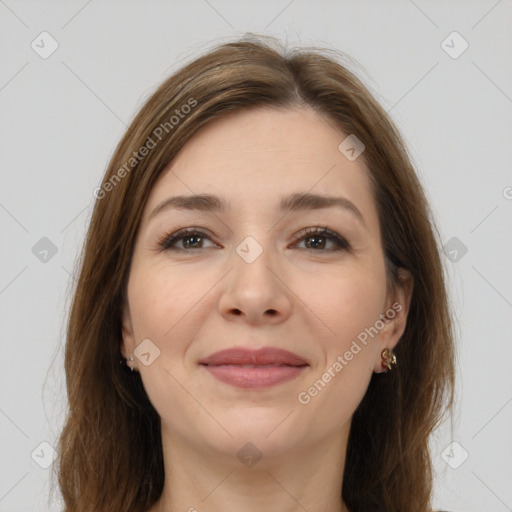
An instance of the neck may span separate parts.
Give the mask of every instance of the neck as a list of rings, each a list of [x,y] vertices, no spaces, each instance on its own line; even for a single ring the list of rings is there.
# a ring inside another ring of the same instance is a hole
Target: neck
[[[162,429],[162,435],[166,480],[161,498],[149,512],[219,512],[229,510],[243,510],[247,512],[304,512],[349,512],[341,499],[341,491],[348,430],[344,429],[313,447],[297,448],[281,454],[269,444],[260,451],[253,446],[246,446],[239,457],[189,445],[186,440],[177,438]],[[236,445],[245,446],[244,441]],[[236,448],[233,453],[240,452]]]

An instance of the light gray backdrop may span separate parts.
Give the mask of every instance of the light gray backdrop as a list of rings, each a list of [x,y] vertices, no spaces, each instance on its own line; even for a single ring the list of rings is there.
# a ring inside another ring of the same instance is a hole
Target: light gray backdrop
[[[453,435],[444,427],[435,438],[434,454],[437,471],[435,506],[454,512],[504,512],[512,509],[512,376],[511,320],[512,316],[512,152],[512,0],[448,1],[419,0],[369,1],[233,1],[223,0],[157,1],[100,1],[36,2],[0,0],[0,172],[1,263],[0,267],[1,349],[0,382],[0,512],[59,511],[57,496],[49,503],[50,465],[65,406],[62,360],[65,314],[69,304],[69,284],[94,201],[93,192],[120,137],[142,101],[170,72],[214,43],[223,42],[250,31],[274,35],[291,43],[324,45],[345,51],[361,64],[358,75],[370,86],[402,131],[439,220],[459,333],[457,421]]]

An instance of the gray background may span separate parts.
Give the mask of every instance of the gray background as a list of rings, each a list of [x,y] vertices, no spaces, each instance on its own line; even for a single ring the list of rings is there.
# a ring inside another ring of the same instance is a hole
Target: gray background
[[[510,144],[512,131],[512,0],[450,1],[237,1],[217,0],[121,2],[105,1],[32,2],[0,0],[0,146],[0,215],[1,237],[0,293],[1,316],[0,427],[0,512],[58,510],[58,496],[49,499],[50,480],[52,453],[66,407],[62,363],[65,317],[74,267],[94,201],[93,192],[122,133],[145,97],[178,66],[211,46],[251,31],[277,36],[291,43],[335,47],[350,54],[361,66],[354,70],[371,88],[402,131],[438,219],[443,240],[448,246],[445,262],[450,274],[450,291],[457,319],[459,345],[456,420],[453,435],[447,425],[437,432],[433,445],[436,468],[435,505],[453,512],[500,512],[512,509],[512,443],[511,328],[512,296],[512,185]],[[58,49],[45,60],[30,46],[34,40],[39,52],[51,50],[50,39],[41,40],[45,30],[58,42]],[[459,53],[464,42],[449,35],[456,30],[470,46],[455,59],[446,52]]]

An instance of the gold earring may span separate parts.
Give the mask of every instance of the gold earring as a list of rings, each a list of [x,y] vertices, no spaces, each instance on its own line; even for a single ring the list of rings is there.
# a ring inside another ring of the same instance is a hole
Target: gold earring
[[[393,352],[393,350],[388,348],[385,348],[381,353],[382,360],[381,364],[383,368],[387,368],[388,370],[392,370],[392,365],[397,365],[397,361],[396,356]]]

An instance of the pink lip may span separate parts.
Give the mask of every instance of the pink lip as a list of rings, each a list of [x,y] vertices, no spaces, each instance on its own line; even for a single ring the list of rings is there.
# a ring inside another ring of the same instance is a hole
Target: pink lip
[[[308,367],[309,363],[298,355],[285,350],[270,347],[257,350],[251,349],[236,348],[223,350],[199,361],[201,365],[220,381],[241,388],[266,388],[295,378]]]

